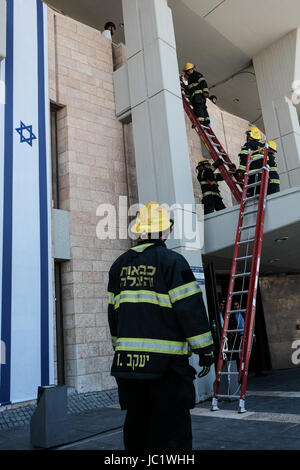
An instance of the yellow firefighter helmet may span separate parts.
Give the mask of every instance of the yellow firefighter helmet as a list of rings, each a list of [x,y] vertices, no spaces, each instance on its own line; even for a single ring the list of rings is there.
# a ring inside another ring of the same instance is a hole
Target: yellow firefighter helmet
[[[184,73],[185,72],[189,70],[194,68],[195,67],[194,64],[193,64],[189,62],[188,61],[185,65],[183,71],[184,69]]]
[[[256,140],[261,140],[261,134],[259,130],[256,126],[250,126],[246,133],[253,139]]]
[[[138,234],[144,234],[157,233],[162,232],[170,228],[172,224],[167,210],[161,205],[157,202],[151,201],[141,208],[137,215],[135,223],[131,229],[132,232]]]
[[[196,168],[197,169],[201,168],[205,163],[210,163],[210,160],[206,158],[201,159],[198,163],[198,164]]]
[[[274,141],[270,140],[266,143],[268,143],[270,149],[274,151],[275,152],[277,152],[277,143]]]

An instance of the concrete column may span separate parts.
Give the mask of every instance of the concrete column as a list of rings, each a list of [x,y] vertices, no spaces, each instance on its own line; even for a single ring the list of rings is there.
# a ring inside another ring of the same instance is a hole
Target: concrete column
[[[276,141],[278,146],[278,155],[277,162],[279,170],[281,182],[281,189],[286,189],[290,187],[299,186],[300,176],[300,128],[297,110],[292,101],[292,85],[294,81],[300,79],[300,62],[298,58],[300,45],[300,29],[295,29],[285,36],[267,48],[261,51],[253,60],[255,70],[265,126],[267,138]]]
[[[153,200],[170,205],[177,204],[181,207],[175,214],[175,220],[190,216],[196,225],[195,205],[184,116],[179,81],[179,75],[172,15],[166,0],[123,0],[123,9],[126,43],[128,58],[128,75],[136,161],[139,202],[146,203]],[[202,258],[200,249],[189,249],[187,244],[191,241],[187,234],[182,233],[179,238],[168,241],[168,246],[182,254],[191,265],[202,268]],[[197,384],[198,400],[211,392],[214,376],[212,372],[208,377]],[[196,367],[199,358],[195,357],[192,365]],[[184,204],[190,204],[190,209],[183,210]]]

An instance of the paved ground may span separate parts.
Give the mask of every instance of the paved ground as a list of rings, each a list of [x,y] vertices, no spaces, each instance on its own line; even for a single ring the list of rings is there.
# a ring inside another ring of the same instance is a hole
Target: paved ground
[[[71,390],[68,391],[68,413],[69,415],[82,413],[107,407],[112,406],[118,403],[118,396],[117,389],[107,390],[109,391],[84,393],[79,394]],[[30,405],[16,407],[12,409],[5,409],[4,411],[0,411],[0,430],[5,430],[24,425],[29,424],[32,415],[36,408],[36,404],[28,404]]]
[[[237,402],[219,402],[220,411],[210,412],[210,401],[199,404],[192,412],[193,436],[194,450],[300,450],[300,368],[290,370],[270,372],[266,377],[249,378],[248,395],[246,403],[247,413],[241,415],[237,413]],[[58,450],[123,450],[122,433],[122,427],[124,420],[124,414],[117,407],[108,407],[69,416],[69,430],[68,443],[59,447]],[[30,449],[29,438],[29,425],[0,431],[0,449]]]

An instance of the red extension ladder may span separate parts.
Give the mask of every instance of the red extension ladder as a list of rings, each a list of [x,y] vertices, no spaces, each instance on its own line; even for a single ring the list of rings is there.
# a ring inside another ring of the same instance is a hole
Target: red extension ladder
[[[224,165],[221,165],[218,169],[234,196],[237,202],[240,204],[242,192],[239,185],[234,176],[235,171],[231,171],[230,168],[234,168],[234,165],[231,161],[228,155],[217,138],[210,126],[205,126],[200,123],[195,114],[187,92],[186,86],[181,75],[180,80],[182,97],[184,109],[190,120],[194,129],[195,129],[206,148],[210,154],[211,158],[215,161],[221,158],[224,160]],[[229,171],[227,168],[228,165]]]
[[[255,176],[253,183],[248,184],[251,159],[251,152],[248,156],[240,208],[229,286],[218,360],[212,405],[212,411],[218,410],[218,398],[239,399],[239,413],[245,413],[245,399],[248,375],[249,363],[253,342],[256,305],[257,288],[259,276],[265,213],[269,176],[269,169],[267,165],[268,151],[267,143],[262,158],[264,163],[260,169],[250,171],[251,177]],[[239,322],[237,322],[237,329],[230,329],[230,315],[243,315],[244,329],[238,329]],[[239,310],[232,310],[233,297],[239,302]],[[226,384],[225,393],[218,394],[222,378],[222,385]],[[238,380],[234,384],[238,388],[233,393],[231,386],[235,376]],[[236,370],[233,370],[235,361],[231,360],[233,355],[238,357]],[[238,278],[241,283],[239,290],[235,290],[235,285]],[[229,337],[231,342],[230,349],[228,342]]]

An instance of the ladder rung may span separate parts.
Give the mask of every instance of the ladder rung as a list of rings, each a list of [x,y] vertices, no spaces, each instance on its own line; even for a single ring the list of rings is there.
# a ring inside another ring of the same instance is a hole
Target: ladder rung
[[[248,212],[243,212],[242,215],[245,216],[255,213],[257,213],[257,209],[253,209],[255,210],[252,210]]]
[[[263,168],[267,169],[268,168],[264,167],[262,168],[261,168],[257,170],[254,171],[254,170],[250,172],[245,172],[245,174],[247,174],[249,176],[255,175],[261,173]]]
[[[220,375],[237,375],[240,373],[238,372],[219,372]]]
[[[251,159],[252,161],[256,161],[264,158],[264,155],[262,155],[256,158],[254,159],[256,160]]]
[[[236,278],[241,277],[246,277],[250,276],[251,273],[249,272],[250,273],[246,273],[234,274],[232,277]]]
[[[259,195],[254,195],[256,196],[246,197],[244,200],[244,202],[248,202],[252,200],[260,198],[259,197]]]
[[[237,332],[244,332],[244,329],[234,329],[232,330],[225,330],[226,333],[230,332],[228,333]]]
[[[261,181],[258,182],[247,185],[246,184],[246,188],[250,188],[255,187],[261,185]]]
[[[247,226],[243,227],[240,227],[241,232],[242,230],[246,230],[251,229],[256,227],[256,224]]]
[[[237,353],[242,352],[242,349],[238,349],[240,350],[222,350],[222,353]]]
[[[235,261],[239,261],[247,259],[251,259],[253,255],[246,255],[248,256],[239,257],[235,258]]]
[[[202,128],[211,130],[211,128],[207,126],[202,125],[200,124]]]
[[[235,295],[239,295],[248,293],[248,290],[244,290],[246,291],[242,291],[230,292],[230,295],[234,296]]]
[[[247,244],[255,241],[255,239],[249,239],[247,240],[246,240],[238,242],[238,245]]]
[[[226,156],[226,153],[221,152],[217,152],[218,155]],[[233,164],[224,161],[224,164],[231,165]]]
[[[237,310],[231,310],[226,313],[232,314],[235,313],[239,313],[237,312],[242,313],[240,312],[245,313],[246,311],[246,309],[241,309]]]
[[[220,398],[235,398],[240,399],[240,396],[236,395],[219,395],[218,393],[217,397]]]
[[[221,147],[221,144],[213,143],[211,144],[215,147]]]

